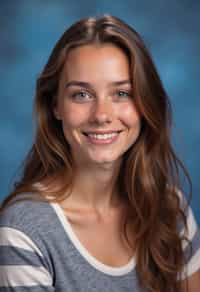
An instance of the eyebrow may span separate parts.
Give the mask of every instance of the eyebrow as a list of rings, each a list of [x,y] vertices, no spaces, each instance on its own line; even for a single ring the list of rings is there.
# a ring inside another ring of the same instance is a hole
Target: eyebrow
[[[67,88],[71,86],[76,86],[88,88],[92,89],[92,85],[90,83],[81,81],[72,80],[72,81],[67,82],[65,86],[65,88]],[[130,80],[123,80],[119,81],[116,81],[110,82],[110,85],[113,86],[125,85],[126,84],[131,85],[131,84]]]

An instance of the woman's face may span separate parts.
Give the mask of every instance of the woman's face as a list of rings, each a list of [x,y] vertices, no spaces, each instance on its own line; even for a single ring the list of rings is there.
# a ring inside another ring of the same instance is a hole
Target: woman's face
[[[122,50],[111,44],[106,44],[100,47],[93,45],[87,45],[76,48],[70,51],[63,69],[59,83],[57,102],[54,111],[56,118],[62,120],[62,124],[64,135],[71,147],[72,154],[76,162],[81,165],[88,166],[91,164],[100,164],[107,163],[114,164],[120,160],[124,154],[135,142],[140,130],[140,118],[135,106],[132,94],[132,86],[129,71],[129,64],[128,59]]]

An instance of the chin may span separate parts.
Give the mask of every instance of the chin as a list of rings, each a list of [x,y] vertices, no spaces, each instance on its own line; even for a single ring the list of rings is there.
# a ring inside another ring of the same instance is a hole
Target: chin
[[[101,164],[114,164],[118,162],[120,158],[121,157],[99,157],[95,156],[97,157],[90,158],[90,161],[94,163]]]

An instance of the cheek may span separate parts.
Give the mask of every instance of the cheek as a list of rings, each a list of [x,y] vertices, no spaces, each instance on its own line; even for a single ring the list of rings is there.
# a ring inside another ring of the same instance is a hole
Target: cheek
[[[140,114],[139,114],[134,105],[127,105],[123,107],[124,108],[120,110],[120,113],[121,119],[126,126],[130,128],[133,127],[140,128],[141,120]]]
[[[88,111],[86,110],[80,109],[79,107],[75,107],[72,106],[64,108],[63,113],[63,124],[71,128],[75,128],[80,126],[84,123],[85,123],[88,118]]]

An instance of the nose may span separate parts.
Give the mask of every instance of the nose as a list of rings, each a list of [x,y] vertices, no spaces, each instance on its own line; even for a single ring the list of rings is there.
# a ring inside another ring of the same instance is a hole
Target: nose
[[[107,100],[96,100],[94,106],[93,104],[93,109],[91,117],[91,121],[94,123],[102,124],[107,123],[111,123],[113,118],[113,113],[114,113],[113,109],[112,102]]]

